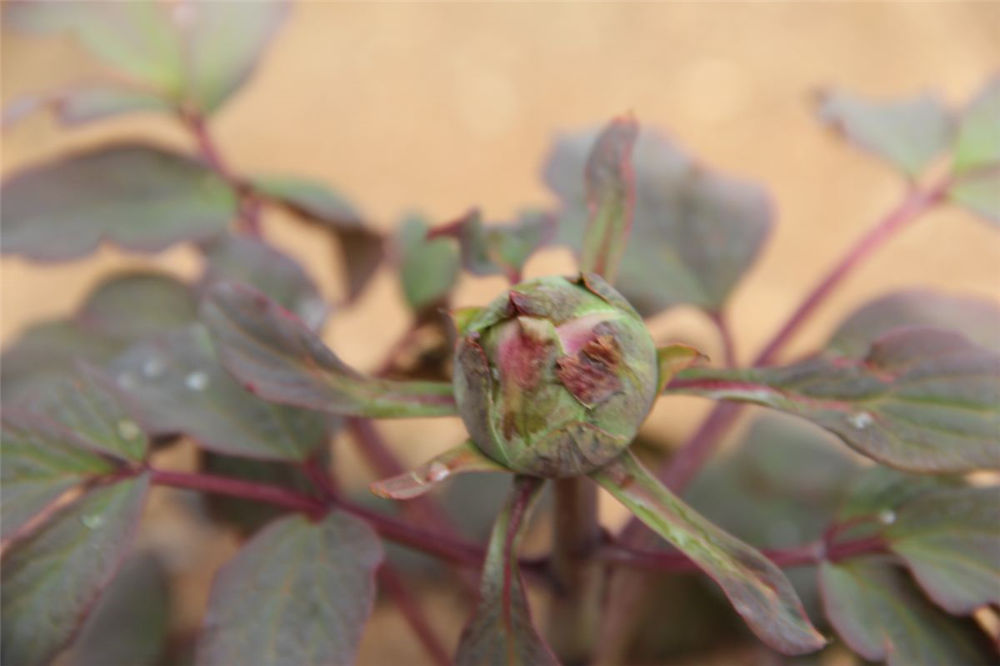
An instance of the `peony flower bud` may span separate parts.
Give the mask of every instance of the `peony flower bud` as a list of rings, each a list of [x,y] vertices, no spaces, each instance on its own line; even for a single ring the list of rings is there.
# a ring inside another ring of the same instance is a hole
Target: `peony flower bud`
[[[456,351],[453,380],[459,412],[475,444],[485,454],[514,472],[546,477],[561,477],[585,474],[609,462],[629,446],[658,393],[658,369],[656,348],[638,312],[616,291],[599,276],[585,274],[574,280],[561,277],[546,277],[522,282],[462,323]]]

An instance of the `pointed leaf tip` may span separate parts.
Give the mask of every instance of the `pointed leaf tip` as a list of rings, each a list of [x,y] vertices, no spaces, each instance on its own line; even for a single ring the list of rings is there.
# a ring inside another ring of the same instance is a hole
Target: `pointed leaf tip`
[[[786,654],[801,654],[816,651],[827,642],[811,624],[792,585],[781,571],[758,551],[722,530],[696,512],[653,477],[630,452],[626,452],[618,459],[590,475],[651,528],[681,551],[719,584],[735,609],[759,638],[775,649]]]
[[[406,500],[421,496],[439,484],[459,474],[492,471],[507,472],[510,471],[485,456],[470,440],[433,458],[416,469],[372,483],[369,489],[376,495],[387,499]]]

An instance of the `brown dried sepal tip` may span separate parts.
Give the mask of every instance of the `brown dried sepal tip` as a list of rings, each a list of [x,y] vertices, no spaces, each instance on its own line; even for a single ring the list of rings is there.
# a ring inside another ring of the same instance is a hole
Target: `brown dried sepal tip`
[[[564,356],[556,361],[556,375],[571,394],[584,405],[589,408],[601,403],[623,388],[619,375],[619,368],[621,361],[621,354],[617,343],[612,335],[600,335],[585,344],[575,356]]]

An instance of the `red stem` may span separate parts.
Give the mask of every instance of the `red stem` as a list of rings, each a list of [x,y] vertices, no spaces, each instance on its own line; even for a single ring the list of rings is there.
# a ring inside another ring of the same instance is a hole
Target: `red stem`
[[[944,180],[928,189],[912,191],[853,246],[818,285],[809,293],[787,321],[758,355],[753,364],[758,366],[770,363],[809,317],[858,265],[902,229],[945,197],[949,181]],[[672,490],[680,492],[687,486],[714,451],[722,437],[735,421],[741,409],[729,403],[719,403],[696,433],[671,459],[665,468],[661,469],[659,475]],[[626,529],[633,530],[634,518]]]
[[[405,618],[430,657],[439,666],[449,666],[451,660],[448,653],[427,621],[417,601],[410,593],[397,571],[390,564],[383,564],[378,571],[379,587],[392,596],[397,607]]]
[[[720,312],[712,312],[708,315],[715,325],[719,334],[723,349],[723,359],[726,367],[736,367],[738,364],[735,349],[734,341],[731,329],[725,316]]]
[[[222,178],[228,182],[239,198],[239,216],[242,221],[247,232],[256,237],[261,236],[260,201],[248,191],[243,182],[231,168],[223,157],[209,130],[205,118],[196,112],[182,112],[180,113],[183,124],[191,131],[197,145],[199,153],[209,166]]]
[[[156,484],[232,496],[271,504],[316,516],[321,514],[327,509],[321,501],[299,492],[270,485],[194,472],[181,472],[157,469],[150,469],[152,482]]]
[[[823,540],[816,541],[788,548],[762,551],[777,567],[786,568],[819,564],[826,560],[835,562],[846,558],[868,553],[883,552],[885,548],[885,542],[881,537],[876,535],[826,546]],[[596,557],[605,562],[636,568],[670,572],[698,571],[699,567],[680,552],[670,551],[666,552],[639,550],[620,545],[603,546]]]

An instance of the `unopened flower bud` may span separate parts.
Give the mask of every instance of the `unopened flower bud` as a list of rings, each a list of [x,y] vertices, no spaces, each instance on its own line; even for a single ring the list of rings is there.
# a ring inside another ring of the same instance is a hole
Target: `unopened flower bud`
[[[554,276],[521,282],[461,326],[454,367],[455,394],[461,416],[475,444],[491,458],[515,472],[547,477],[564,477],[588,473],[610,461],[628,447],[653,404],[659,386],[656,348],[641,318],[628,302],[600,277],[588,274],[574,280]]]

